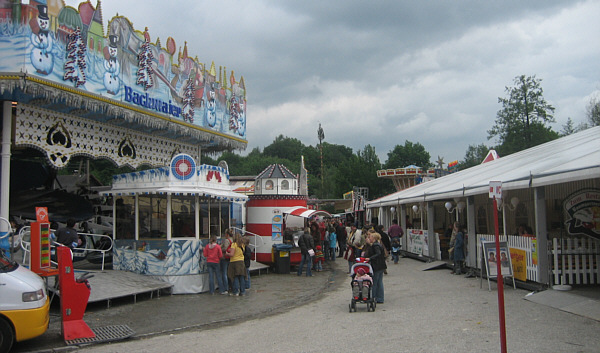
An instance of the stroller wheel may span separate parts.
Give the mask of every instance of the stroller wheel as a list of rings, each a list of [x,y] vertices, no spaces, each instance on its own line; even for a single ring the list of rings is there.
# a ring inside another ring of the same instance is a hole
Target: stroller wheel
[[[376,308],[376,303],[374,300],[371,305],[372,307],[372,311],[374,312]]]

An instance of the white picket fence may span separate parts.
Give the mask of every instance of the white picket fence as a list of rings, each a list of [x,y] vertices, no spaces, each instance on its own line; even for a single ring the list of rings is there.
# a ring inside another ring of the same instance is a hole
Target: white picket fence
[[[524,250],[526,253],[526,266],[527,280],[537,282],[538,280],[538,268],[536,256],[536,245],[535,238],[516,236],[508,236],[508,240],[506,235],[500,235],[499,241],[506,241],[509,248]],[[477,234],[477,266],[481,271],[482,255],[481,240],[488,241],[495,241],[495,235],[487,235]]]
[[[600,284],[600,241],[590,238],[575,238],[570,237],[565,239],[553,238],[551,251],[552,259],[552,278],[555,284],[571,285],[576,284]]]

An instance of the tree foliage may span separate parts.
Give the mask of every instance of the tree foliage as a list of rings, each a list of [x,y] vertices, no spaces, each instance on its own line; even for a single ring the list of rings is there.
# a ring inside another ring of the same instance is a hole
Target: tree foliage
[[[489,147],[484,144],[477,145],[469,145],[467,150],[463,161],[459,162],[459,170],[466,169],[478,165],[482,163],[490,149]]]
[[[588,119],[588,122],[590,126],[600,126],[600,98],[597,96],[591,99],[587,107],[586,108],[586,115]]]
[[[546,125],[555,121],[553,115],[555,108],[547,102],[543,96],[543,90],[541,86],[541,79],[531,76],[520,75],[515,78],[513,87],[506,87],[507,98],[498,97],[498,102],[502,104],[502,108],[498,112],[494,125],[488,132],[488,139],[498,137],[500,144],[497,150],[502,150],[505,155],[538,145],[558,137],[558,133],[554,132]]]
[[[566,136],[577,132],[582,131],[588,128],[588,124],[584,123],[580,123],[579,125],[575,126],[573,120],[569,117],[567,121],[562,127],[562,129],[560,133],[561,136]]]
[[[523,135],[521,131],[515,130],[517,131],[511,131],[507,134],[503,143],[495,148],[500,156],[504,156],[530,148],[531,146],[523,139]],[[560,137],[558,133],[552,130],[552,128],[544,125],[541,123],[537,122],[535,123],[531,123],[529,129],[529,133],[535,146],[556,139]]]
[[[431,166],[430,160],[431,158],[430,154],[426,151],[423,145],[406,140],[403,146],[401,145],[396,145],[388,154],[388,158],[384,166],[386,169],[397,168],[403,168],[410,165],[415,165],[426,169]]]
[[[293,138],[285,137],[282,135],[278,135],[275,139],[270,145],[266,146],[263,150],[263,155],[268,156],[286,159],[295,160],[300,160],[300,156],[301,156],[305,147],[300,140]]]

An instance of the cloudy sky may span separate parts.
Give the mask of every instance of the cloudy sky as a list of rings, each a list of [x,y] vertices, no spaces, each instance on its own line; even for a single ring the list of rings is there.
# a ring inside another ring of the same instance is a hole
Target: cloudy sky
[[[248,153],[252,148],[268,146],[279,134],[299,139],[306,145],[317,145],[317,127],[322,123],[327,143],[347,145],[356,151],[368,144],[374,145],[382,163],[392,148],[406,140],[422,143],[434,161],[440,156],[447,162],[462,159],[469,144],[494,144],[486,138],[500,107],[497,97],[506,97],[505,86],[513,86],[513,79],[519,75],[535,75],[541,79],[545,98],[556,108],[554,129],[559,132],[569,117],[576,123],[585,121],[585,108],[593,96],[600,96],[600,1],[546,0],[508,1],[386,1],[240,0],[234,1],[164,0],[101,0],[105,22],[118,13],[128,18],[139,31],[148,27],[153,42],[158,36],[163,44],[170,35],[180,47],[187,41],[189,53],[205,63],[226,67],[245,79],[247,90]],[[76,0],[66,0],[67,5],[78,4]]]

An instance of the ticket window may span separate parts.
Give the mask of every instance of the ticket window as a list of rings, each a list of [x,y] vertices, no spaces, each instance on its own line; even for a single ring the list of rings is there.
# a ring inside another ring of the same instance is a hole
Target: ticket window
[[[205,236],[212,235],[222,236],[227,228],[229,227],[230,215],[229,216],[230,203],[226,202],[212,201],[212,200],[201,207],[201,216],[203,229],[206,233],[201,233]]]
[[[220,233],[218,234],[224,234],[226,229],[230,227],[230,202],[221,202],[220,205]]]
[[[210,203],[210,234],[213,235],[213,234],[218,236],[222,234],[223,234],[221,230],[221,213],[220,202],[216,202],[214,201]]]
[[[185,197],[172,197],[172,238],[184,238],[195,237],[195,200],[193,196],[187,196]]]
[[[200,237],[204,238],[208,238],[209,236],[209,205],[208,200],[204,199],[200,201]]]
[[[116,231],[116,239],[134,239],[135,235],[135,216],[133,211],[135,203],[135,197],[131,196],[125,196],[123,197],[119,197],[115,199],[115,205],[116,217],[115,221]]]
[[[167,195],[141,195],[138,197],[139,213],[138,217],[139,223],[139,239],[166,239],[167,235]]]

